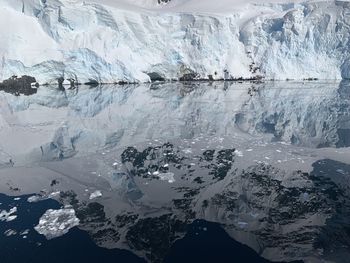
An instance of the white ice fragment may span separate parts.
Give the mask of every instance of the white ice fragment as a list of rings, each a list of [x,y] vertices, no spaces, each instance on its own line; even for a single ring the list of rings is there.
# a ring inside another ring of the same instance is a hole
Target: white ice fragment
[[[8,211],[4,210],[0,211],[0,221],[4,221],[9,222],[15,220],[17,217],[17,215],[13,215],[17,212],[17,207],[14,207],[12,208]]]
[[[12,229],[9,229],[4,232],[4,233],[7,237],[12,236],[17,234],[17,231]]]
[[[70,208],[62,208],[64,209],[54,210],[50,209],[46,211],[39,221],[39,224],[33,228],[38,232],[38,233],[44,235],[47,239],[51,239],[56,238],[65,234],[72,228],[79,225],[79,219],[76,217],[74,209]]]
[[[92,193],[90,195],[89,199],[92,200],[94,199],[102,196],[102,192],[98,190],[97,190]]]
[[[41,196],[37,195],[32,195],[34,196],[30,196],[27,200],[27,202],[32,203],[37,202],[41,200]]]
[[[26,229],[20,232],[20,234],[21,236],[28,235],[30,230],[28,229]]]

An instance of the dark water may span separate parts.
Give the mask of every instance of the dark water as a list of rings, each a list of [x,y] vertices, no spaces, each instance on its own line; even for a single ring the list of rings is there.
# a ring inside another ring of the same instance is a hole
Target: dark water
[[[58,209],[62,206],[56,201],[52,200],[46,200],[36,203],[31,203],[27,202],[28,196],[22,196],[20,201],[15,201],[13,197],[0,194],[0,209],[10,210],[9,208],[16,206],[18,210],[18,219],[8,222],[0,222],[0,233],[4,233],[8,229],[16,230],[17,235],[8,237],[2,234],[0,237],[0,254],[1,262],[17,263],[20,262],[26,263],[43,262],[111,262],[146,262],[129,252],[124,250],[110,250],[98,247],[91,239],[87,232],[74,228],[69,231],[69,233],[59,238],[47,241],[44,236],[37,233],[33,227],[37,225],[41,216],[49,209]],[[20,233],[29,228],[29,233],[25,239]]]
[[[1,262],[11,263],[62,262],[147,262],[129,252],[124,250],[114,249],[110,250],[98,247],[91,239],[89,235],[85,232],[76,228],[71,229],[68,234],[52,240],[46,240],[45,237],[37,233],[33,228],[38,223],[39,219],[47,209],[58,209],[62,206],[56,201],[52,200],[46,200],[35,203],[31,203],[27,202],[28,196],[20,196],[21,200],[16,200],[12,197],[0,194],[0,210],[8,210],[16,205],[18,210],[17,214],[19,219],[9,222],[0,222],[0,233],[4,233],[8,229],[16,230],[17,234],[9,237],[0,234],[0,254]],[[198,220],[187,227],[187,233],[185,237],[174,244],[164,261],[168,263],[179,262],[241,262],[264,263],[271,262],[260,257],[253,250],[246,246],[241,244],[229,237],[227,233],[217,224],[207,222],[202,220]],[[29,228],[29,233],[25,235],[28,238],[24,238],[20,233]]]

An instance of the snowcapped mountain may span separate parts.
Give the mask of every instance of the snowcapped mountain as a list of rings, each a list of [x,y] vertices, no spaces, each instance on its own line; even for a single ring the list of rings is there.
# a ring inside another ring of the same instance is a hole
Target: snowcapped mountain
[[[224,0],[217,1],[181,0],[120,0],[116,1],[108,0],[95,1],[89,0],[0,0],[0,26],[1,30],[0,47],[0,81],[15,75],[32,75],[41,83],[57,83],[58,78],[72,78],[82,83],[90,82],[111,83],[123,81],[130,82],[146,82],[152,79],[211,79],[256,78],[261,76],[268,79],[304,79],[308,78],[331,79],[350,78],[350,55],[348,42],[350,29],[350,3],[346,1],[296,1],[280,4],[275,0],[255,2]]]

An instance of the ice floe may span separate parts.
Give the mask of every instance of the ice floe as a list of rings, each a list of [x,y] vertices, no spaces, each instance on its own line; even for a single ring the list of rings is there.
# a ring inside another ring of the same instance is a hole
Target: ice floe
[[[15,220],[17,217],[17,215],[13,215],[17,212],[17,207],[14,207],[12,208],[8,211],[4,210],[0,211],[0,221],[4,221],[9,222]]]
[[[65,207],[67,208],[56,210],[51,209],[47,210],[44,214],[40,219],[38,225],[33,228],[40,234],[44,235],[47,239],[51,239],[56,238],[68,233],[70,229],[74,227],[79,225],[79,220],[76,216],[74,209]]]

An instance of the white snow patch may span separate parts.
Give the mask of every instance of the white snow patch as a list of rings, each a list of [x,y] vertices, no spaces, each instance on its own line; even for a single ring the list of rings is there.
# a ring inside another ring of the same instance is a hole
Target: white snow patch
[[[99,190],[97,190],[92,193],[90,195],[89,199],[92,200],[102,196],[102,192]]]
[[[168,181],[168,183],[174,183],[175,181],[174,177],[174,173],[169,172],[167,173],[162,173],[158,174],[159,179],[163,181]]]
[[[239,157],[243,157],[244,156],[242,152],[242,151],[237,150],[236,149],[234,153]]]

